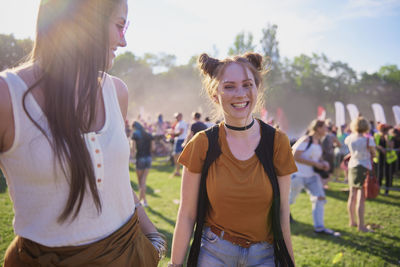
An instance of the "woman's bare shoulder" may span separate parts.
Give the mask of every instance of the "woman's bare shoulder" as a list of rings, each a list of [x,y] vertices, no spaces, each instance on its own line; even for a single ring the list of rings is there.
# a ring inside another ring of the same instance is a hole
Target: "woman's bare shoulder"
[[[3,78],[0,77],[0,126],[4,120],[3,120],[7,114],[10,115],[12,115],[12,110],[11,97],[8,86],[6,82]]]
[[[5,80],[0,77],[0,151],[4,151],[4,147],[8,148],[8,144],[5,143],[5,139],[9,138],[5,138],[6,134],[6,132],[10,130],[11,127],[13,127],[13,119],[12,106],[11,97],[8,86]]]
[[[113,76],[110,75],[111,80],[112,80],[115,87],[116,92],[121,111],[122,115],[125,121],[125,119],[127,114],[128,106],[128,88],[127,86],[120,78]]]
[[[112,80],[115,86],[118,97],[127,97],[128,95],[128,88],[124,81],[123,82],[120,78],[113,76],[110,75],[110,77]]]

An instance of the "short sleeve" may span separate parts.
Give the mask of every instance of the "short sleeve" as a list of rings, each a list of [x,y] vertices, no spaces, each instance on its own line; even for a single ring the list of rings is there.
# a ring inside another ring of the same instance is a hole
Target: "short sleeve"
[[[350,135],[346,137],[344,141],[344,144],[348,146],[350,142]]]
[[[179,157],[178,160],[179,163],[187,167],[189,171],[196,173],[201,173],[206,156],[208,148],[208,140],[207,136],[205,132],[199,132],[187,143]]]
[[[373,137],[368,137],[369,139],[369,146],[372,147],[376,147],[376,145]]]
[[[131,139],[135,141],[138,139],[138,135],[137,132],[134,132],[132,135]]]
[[[292,148],[291,148],[289,140],[286,134],[277,129],[275,133],[274,144],[274,152],[273,161],[275,169],[277,176],[283,176],[291,174],[297,171],[297,169],[292,152]]]
[[[308,143],[308,142],[303,141],[298,145],[297,150],[300,151],[305,151],[307,147]]]

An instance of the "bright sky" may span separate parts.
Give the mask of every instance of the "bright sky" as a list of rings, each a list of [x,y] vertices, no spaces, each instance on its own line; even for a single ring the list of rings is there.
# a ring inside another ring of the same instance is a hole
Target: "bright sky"
[[[363,71],[373,72],[378,70],[380,66],[387,64],[395,64],[400,68],[400,0],[334,0],[329,1],[313,0],[201,0],[128,0],[130,25],[126,37],[129,45],[118,52],[130,51],[140,56],[147,52],[156,54],[162,52],[176,55],[178,64],[185,64],[191,56],[206,52],[215,55],[215,47],[219,57],[225,57],[229,47],[233,44],[235,36],[242,31],[251,32],[254,36],[254,40],[258,43],[262,34],[261,30],[269,23],[278,25],[278,38],[281,57],[292,58],[302,53],[309,55],[313,52],[324,53],[332,60],[340,60],[347,63],[358,72]],[[18,38],[34,37],[37,10],[40,0],[0,0],[0,33],[5,34],[12,33]]]

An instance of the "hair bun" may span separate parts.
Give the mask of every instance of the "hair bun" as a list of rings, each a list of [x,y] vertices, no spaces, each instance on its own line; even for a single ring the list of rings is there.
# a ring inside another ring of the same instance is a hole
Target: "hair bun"
[[[262,70],[262,61],[263,59],[261,55],[257,53],[248,52],[244,54],[244,56],[258,71]]]
[[[217,59],[209,57],[206,53],[203,53],[199,56],[198,60],[198,64],[200,69],[202,70],[203,74],[213,77],[214,76],[214,72],[217,67],[220,63],[221,62]]]

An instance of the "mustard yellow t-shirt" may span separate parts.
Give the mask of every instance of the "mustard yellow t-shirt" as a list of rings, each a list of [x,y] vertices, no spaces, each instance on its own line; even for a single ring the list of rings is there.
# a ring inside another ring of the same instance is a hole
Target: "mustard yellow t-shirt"
[[[221,122],[219,133],[219,143],[222,153],[214,163],[210,166],[206,183],[207,191],[210,203],[210,207],[205,220],[205,225],[215,225],[229,234],[256,242],[265,241],[272,243],[273,239],[271,228],[271,223],[270,212],[273,196],[272,186],[266,173],[261,163],[255,154],[249,160],[239,160],[234,157],[230,150],[227,142],[225,129]],[[192,172],[197,173],[201,173],[208,147],[208,140],[205,132],[198,132],[185,147],[178,160],[178,162],[185,166]],[[277,129],[275,134],[274,143],[274,153],[273,162],[277,176],[283,176],[288,175],[297,171],[288,138],[284,133]]]

